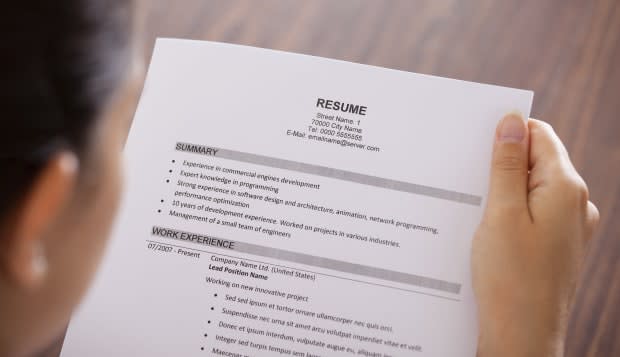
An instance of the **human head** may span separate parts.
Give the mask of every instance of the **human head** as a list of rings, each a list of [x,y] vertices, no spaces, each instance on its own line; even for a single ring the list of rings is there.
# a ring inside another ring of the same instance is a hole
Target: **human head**
[[[129,120],[133,111],[141,75],[137,75],[132,47],[133,5],[130,0],[63,0],[59,1],[21,1],[4,4],[0,17],[3,28],[0,63],[3,78],[0,89],[0,355],[19,356],[31,353],[42,347],[61,331],[90,281],[102,254],[120,195],[120,154]]]

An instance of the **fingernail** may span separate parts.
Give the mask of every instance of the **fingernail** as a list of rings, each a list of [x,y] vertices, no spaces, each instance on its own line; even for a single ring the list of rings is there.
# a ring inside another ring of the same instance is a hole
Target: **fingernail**
[[[520,114],[511,113],[504,117],[500,125],[498,136],[498,140],[501,142],[521,142],[525,138],[526,132],[525,123]]]
[[[33,280],[38,281],[46,274],[48,266],[46,258],[44,253],[41,244],[37,244],[34,249],[34,255],[31,262],[32,266],[31,268],[32,270]]]
[[[79,161],[74,153],[66,152],[68,153],[63,153],[63,155],[61,158],[60,164],[63,171],[73,173],[77,171],[79,165]]]

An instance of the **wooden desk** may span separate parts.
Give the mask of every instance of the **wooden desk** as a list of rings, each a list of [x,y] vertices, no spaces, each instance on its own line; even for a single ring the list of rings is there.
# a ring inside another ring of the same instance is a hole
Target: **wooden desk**
[[[567,356],[620,356],[620,2],[616,0],[466,0],[441,0],[365,1],[343,0],[300,1],[280,0],[257,1],[245,0],[141,0],[144,23],[144,52],[150,55],[154,39],[159,36],[191,38],[237,43],[303,53],[417,72],[535,90],[533,116],[551,123],[566,144],[576,166],[590,186],[592,199],[598,206],[602,215],[601,226],[592,244],[573,312],[567,343]],[[55,346],[47,355],[56,355],[59,347]]]

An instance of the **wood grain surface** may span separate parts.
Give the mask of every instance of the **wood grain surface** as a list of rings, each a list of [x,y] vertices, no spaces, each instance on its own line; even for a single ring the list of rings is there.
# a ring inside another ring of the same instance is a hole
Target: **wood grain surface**
[[[566,348],[566,356],[620,356],[620,114],[620,0],[413,0],[391,1],[360,0],[308,1],[274,0],[257,1],[245,0],[141,0],[142,35],[145,57],[149,57],[155,37],[176,37],[229,42],[315,55],[422,73],[534,90],[535,96],[532,116],[551,123],[568,148],[574,163],[590,187],[591,199],[599,208],[602,217],[600,228],[591,244],[572,314]],[[60,347],[58,342],[44,355],[57,356]]]

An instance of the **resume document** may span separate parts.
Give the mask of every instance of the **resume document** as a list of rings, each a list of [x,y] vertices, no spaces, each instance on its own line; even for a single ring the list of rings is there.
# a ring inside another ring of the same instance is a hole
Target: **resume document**
[[[484,210],[495,125],[507,112],[518,111],[528,118],[533,94],[528,91],[429,76],[309,56],[229,44],[160,38],[156,43],[146,82],[125,149],[126,193],[102,267],[92,287],[70,323],[62,353],[62,357],[163,356],[381,356],[475,356],[477,336],[476,307],[471,285],[470,242]]]

